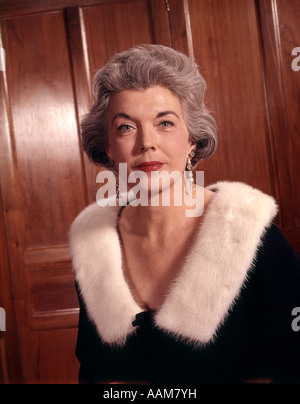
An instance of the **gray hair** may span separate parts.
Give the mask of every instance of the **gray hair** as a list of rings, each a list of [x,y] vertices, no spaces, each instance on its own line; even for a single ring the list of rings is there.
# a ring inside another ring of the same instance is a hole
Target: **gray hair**
[[[196,145],[195,154],[192,160],[192,165],[195,166],[201,160],[205,159],[215,151],[217,143],[217,129],[215,121],[204,104],[204,97],[207,85],[205,81],[199,72],[197,65],[185,55],[173,49],[160,45],[140,45],[125,51],[114,55],[107,64],[102,67],[96,72],[93,83],[94,102],[89,111],[81,122],[83,148],[92,162],[113,170],[113,163],[107,155],[108,141],[107,111],[111,97],[121,91],[130,89],[145,90],[153,86],[162,86],[170,90],[180,101],[191,141]]]

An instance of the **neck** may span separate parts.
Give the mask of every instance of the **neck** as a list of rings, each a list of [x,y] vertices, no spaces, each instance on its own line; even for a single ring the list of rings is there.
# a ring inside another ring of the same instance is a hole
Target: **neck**
[[[174,199],[171,198],[171,203],[167,206],[154,206],[150,203],[146,206],[133,206],[129,204],[122,212],[120,218],[120,222],[125,229],[132,234],[142,237],[147,238],[149,241],[154,240],[163,242],[164,238],[169,238],[173,232],[183,227],[191,225],[201,220],[201,216],[196,213],[189,218],[187,212],[193,212],[195,208],[194,206],[189,206],[183,197],[183,203],[179,206],[174,205]],[[192,195],[194,200],[198,199],[199,205],[197,210],[201,212],[206,208],[213,194],[214,193],[194,185],[193,193]],[[199,203],[199,198],[201,199]]]

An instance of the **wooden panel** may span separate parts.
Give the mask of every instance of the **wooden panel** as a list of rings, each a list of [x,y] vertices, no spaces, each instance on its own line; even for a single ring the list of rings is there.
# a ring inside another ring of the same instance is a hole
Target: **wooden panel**
[[[32,308],[33,312],[39,312],[56,311],[66,309],[74,308],[78,307],[78,302],[73,282],[74,278],[71,267],[71,263],[56,263],[54,264],[42,264],[35,266],[27,267],[30,272],[32,301],[33,301]]]
[[[281,211],[281,227],[290,244],[300,253],[300,235],[299,220],[300,216],[299,199],[300,195],[298,186],[300,171],[299,161],[300,145],[299,127],[300,93],[300,73],[293,71],[291,66],[293,58],[291,54],[293,48],[299,46],[300,41],[299,20],[299,7],[295,1],[291,0],[284,1],[268,0],[259,1],[259,7],[264,47],[264,59],[266,74],[265,73],[268,95],[269,115],[274,153],[274,164],[278,183],[277,197]]]
[[[83,185],[81,177],[78,138],[74,109],[70,71],[62,13],[52,13],[9,20],[5,23],[6,39],[6,47],[8,55],[8,85],[11,102],[17,160],[20,179],[20,190],[23,200],[23,209],[26,231],[26,246],[31,247],[66,244],[70,224],[75,216],[85,205],[83,198]]]
[[[18,343],[15,316],[12,293],[12,286],[10,277],[7,247],[5,236],[2,200],[1,191],[0,194],[0,309],[5,309],[5,325],[6,331],[0,331],[0,384],[9,383],[12,379],[20,383],[22,380],[19,348]],[[2,111],[3,113],[2,117],[5,118],[3,103],[5,97],[1,98],[0,115]],[[0,120],[0,133],[3,128],[1,124],[4,120]],[[0,172],[2,171],[1,162],[0,164]],[[0,150],[2,145],[0,141]],[[0,162],[1,160],[1,151],[0,153]],[[4,129],[2,134],[4,134]]]
[[[286,141],[288,148],[288,153],[285,159],[282,163],[289,165],[292,186],[291,193],[285,200],[287,214],[285,217],[284,226],[289,227],[295,225],[300,228],[300,208],[299,204],[300,196],[300,191],[299,187],[300,179],[300,108],[300,73],[293,70],[291,66],[293,57],[291,54],[293,48],[300,46],[300,31],[299,27],[300,15],[300,5],[297,1],[289,0],[287,1],[277,0],[279,26],[282,61],[282,69],[285,97],[285,104],[287,116],[288,131],[286,139],[276,138],[277,148],[282,148],[282,141]],[[293,218],[288,217],[288,210],[290,215],[293,211]]]
[[[266,117],[266,109],[260,41],[258,30],[255,4],[254,0],[248,0],[241,2],[226,0],[189,0],[189,8],[195,59],[208,83],[208,105],[214,113],[219,129],[219,146],[217,152],[211,160],[199,165],[199,169],[205,169],[205,182],[210,183],[221,180],[234,180],[243,181],[257,187],[266,192],[271,194],[275,193],[270,147],[268,137],[268,123]]]
[[[1,373],[0,384],[13,381],[17,383],[22,382],[22,373],[20,352],[18,342],[17,327],[22,328],[22,320],[19,325],[16,322],[12,293],[14,288],[18,288],[18,283],[12,285],[12,280],[13,274],[9,271],[18,268],[19,255],[18,254],[18,247],[23,243],[19,232],[16,233],[16,237],[12,236],[15,232],[18,226],[18,214],[15,214],[18,204],[18,194],[15,187],[14,166],[11,141],[10,136],[11,118],[7,112],[9,101],[7,90],[6,72],[0,72],[0,180],[0,286],[0,306],[4,308],[6,312],[6,331],[1,334],[1,357],[0,361]],[[8,249],[14,252],[15,258],[10,263]],[[19,295],[14,300],[15,304],[20,298],[22,301],[22,289]],[[0,35],[0,46],[3,46],[2,39]]]
[[[57,247],[51,248],[27,249],[25,252],[24,257],[24,261],[26,265],[32,265],[46,263],[63,262],[67,262],[71,259],[69,250],[68,246],[61,246]]]
[[[153,40],[153,33],[151,20],[149,18],[149,10],[147,1],[129,1],[123,0],[115,3],[83,8],[83,13],[86,30],[86,36],[91,74],[93,76],[97,68],[104,64],[114,53],[124,50],[139,43],[151,43]]]
[[[35,360],[34,367],[39,383],[64,384],[76,383],[78,379],[79,364],[74,354],[75,350],[77,333],[77,329],[63,329],[59,330],[50,330],[37,332],[33,341],[32,350]],[[72,352],[72,355],[68,354]]]

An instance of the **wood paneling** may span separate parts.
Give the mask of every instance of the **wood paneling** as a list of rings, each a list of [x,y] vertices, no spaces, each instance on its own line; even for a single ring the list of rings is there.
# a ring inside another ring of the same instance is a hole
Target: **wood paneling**
[[[218,0],[204,1],[190,0],[189,5],[195,59],[208,83],[208,104],[217,121],[219,145],[217,151],[211,160],[199,166],[205,170],[205,183],[210,183],[221,180],[235,180],[249,183],[270,194],[274,194],[273,174],[270,157],[263,72],[261,57],[260,41],[254,1],[248,0],[241,2]]]
[[[32,330],[39,322],[43,324],[47,321],[52,328],[56,328],[65,309],[67,319],[71,308],[78,308],[70,259],[65,252],[63,257],[61,251],[67,247],[69,227],[74,218],[86,204],[84,195],[85,185],[82,175],[80,162],[81,158],[72,83],[72,77],[63,12],[52,12],[15,18],[3,21],[1,25],[4,46],[8,55],[5,85],[7,89],[7,107],[5,112],[10,122],[10,139],[7,138],[6,149],[11,148],[11,153],[4,157],[7,172],[12,178],[11,184],[4,180],[3,185],[4,199],[11,271],[16,297],[15,304],[20,337],[24,378],[26,382],[40,381],[36,366],[36,358],[30,353],[30,346],[35,343],[41,362],[46,360],[41,353],[39,337]],[[55,364],[56,369],[52,377],[64,380],[65,371]],[[76,328],[77,324],[72,313],[73,322],[70,327]],[[74,352],[69,345],[69,356],[74,356]],[[77,378],[75,369],[72,378]]]
[[[292,189],[288,198],[283,198],[284,208],[284,227],[288,228],[295,226],[300,227],[300,208],[299,204],[300,198],[300,191],[299,187],[300,179],[300,162],[299,158],[300,154],[300,127],[299,123],[300,105],[300,77],[299,72],[295,72],[291,66],[293,57],[291,54],[293,48],[300,45],[300,31],[299,27],[300,15],[300,4],[296,1],[287,1],[277,0],[278,25],[280,37],[280,43],[282,62],[282,76],[285,95],[284,99],[287,119],[287,132],[284,139],[278,138],[276,145],[277,149],[281,148],[284,141],[286,145],[286,154],[282,162],[287,164],[291,178]],[[282,183],[282,192],[284,195],[285,187]],[[280,164],[279,170],[282,168]]]
[[[6,308],[8,329],[0,335],[0,382],[64,383],[77,381],[78,364],[74,354],[77,333],[78,307],[68,247],[68,233],[71,222],[82,208],[95,199],[97,189],[96,174],[99,168],[94,167],[83,154],[80,145],[79,121],[87,111],[91,100],[91,80],[97,68],[105,63],[112,54],[140,43],[159,43],[176,48],[195,59],[208,83],[208,106],[213,110],[219,129],[219,146],[215,156],[198,167],[205,170],[206,184],[221,180],[237,180],[246,182],[276,197],[281,207],[279,222],[289,241],[300,253],[299,209],[299,146],[300,73],[291,70],[291,50],[299,44],[299,8],[294,0],[169,0],[169,12],[164,0],[5,0],[0,2],[0,45],[5,48],[7,59],[7,72],[0,72],[0,127],[1,231],[0,306]]]
[[[5,34],[4,39],[8,55],[7,73],[15,140],[16,154],[26,231],[25,240],[26,248],[66,244],[70,225],[76,213],[86,205],[83,198],[83,185],[80,168],[80,155],[75,116],[67,46],[63,15],[59,12],[13,19],[5,22],[3,30]]]
[[[11,236],[17,228],[18,214],[13,213],[17,211],[18,201],[18,194],[15,186],[15,182],[12,144],[13,140],[10,136],[11,132],[11,117],[7,112],[7,108],[9,104],[6,76],[6,72],[1,72],[0,77],[0,179],[1,183],[0,188],[0,262],[0,306],[4,308],[6,312],[6,332],[1,332],[0,339],[1,348],[0,355],[0,383],[7,383],[11,381],[22,382],[22,375],[21,360],[18,339],[18,334],[21,324],[17,325],[16,321],[14,304],[12,292],[15,292],[17,286],[13,281],[13,272],[10,263],[10,252],[15,253],[20,242],[21,243],[20,235],[18,232],[16,237]],[[2,42],[0,37],[0,46],[3,46]],[[19,299],[22,295],[22,291],[18,297]],[[10,200],[10,205],[6,202]]]
[[[277,190],[276,195],[280,208],[281,228],[291,245],[300,253],[300,230],[299,219],[300,215],[299,200],[300,195],[298,186],[300,173],[299,157],[300,147],[299,119],[300,101],[300,73],[292,71],[292,49],[300,44],[299,18],[300,10],[297,2],[290,0],[286,1],[262,0],[259,4],[259,8],[264,54],[265,76],[267,91],[270,128],[270,135],[273,151],[273,161]]]
[[[77,383],[78,363],[74,354],[75,350],[77,333],[77,329],[68,329],[64,328],[60,329],[39,331],[34,334],[34,337],[31,352],[34,359],[34,372],[36,376],[36,381],[45,384],[54,384],[58,383],[63,384]]]
[[[26,10],[23,4],[12,3],[10,9],[0,4],[6,18],[1,20],[2,41],[7,55],[7,70],[3,75],[1,87],[1,99],[6,100],[3,110],[2,166],[7,175],[0,178],[4,202],[3,208],[12,280],[16,296],[15,305],[24,381],[28,383],[57,382],[77,382],[78,364],[74,355],[78,318],[78,306],[68,248],[68,234],[71,223],[80,210],[95,199],[97,189],[96,178],[97,169],[82,154],[79,136],[79,122],[91,102],[90,78],[101,64],[105,63],[113,53],[141,43],[149,43],[160,39],[169,46],[170,34],[166,9],[161,16],[154,8],[158,4],[157,0],[131,0],[127,1],[110,1],[86,2],[82,8],[74,7],[63,9],[61,2],[32,2]],[[7,373],[2,372],[4,378]]]
[[[11,292],[12,288],[7,247],[7,241],[5,235],[5,228],[3,215],[2,198],[1,191],[0,194],[0,272],[0,308],[5,310],[5,331],[0,330],[0,384],[9,383],[11,379],[19,382],[22,380],[20,356],[17,332],[17,325],[15,320],[15,314]],[[3,111],[0,107],[0,116]],[[1,100],[2,107],[4,99]],[[0,172],[2,167],[0,162]],[[0,132],[2,127],[0,123]],[[1,159],[1,152],[0,154],[0,161]]]

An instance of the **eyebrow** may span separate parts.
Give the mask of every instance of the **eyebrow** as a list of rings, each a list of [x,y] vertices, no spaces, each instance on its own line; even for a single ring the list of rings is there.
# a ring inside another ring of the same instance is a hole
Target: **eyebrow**
[[[175,115],[178,119],[180,119],[178,115],[173,111],[164,111],[157,114],[156,118],[160,118],[165,116],[171,114]],[[114,116],[112,120],[112,125],[116,118],[121,117],[125,118],[126,119],[131,119],[131,118],[128,114],[121,112]]]
[[[178,115],[173,111],[166,111],[158,113],[156,118],[158,118],[171,114],[175,115],[178,119],[180,119]]]
[[[116,118],[121,117],[122,117],[126,119],[131,119],[129,115],[126,114],[121,112],[121,113],[116,114],[113,118],[112,121],[112,125],[113,123],[114,122]]]

